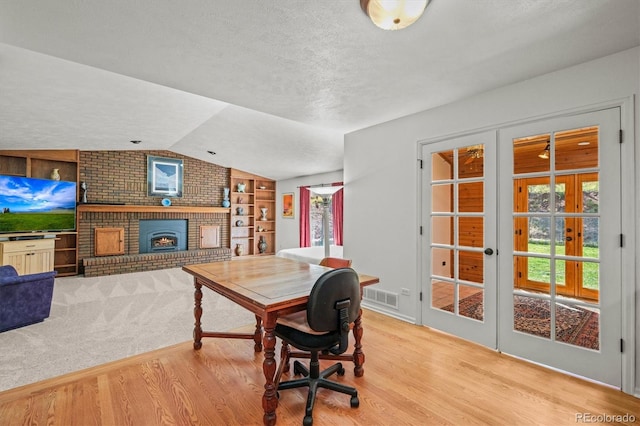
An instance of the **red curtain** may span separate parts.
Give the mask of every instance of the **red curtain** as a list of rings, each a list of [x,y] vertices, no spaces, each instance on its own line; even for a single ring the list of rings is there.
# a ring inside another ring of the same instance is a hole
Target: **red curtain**
[[[300,222],[299,237],[300,247],[311,247],[310,226],[310,192],[308,187],[299,187],[299,201],[300,199],[299,210]]]
[[[343,193],[344,187],[333,194],[332,199],[333,232],[334,245],[343,245]],[[332,186],[337,186],[344,184],[340,182],[332,184]]]

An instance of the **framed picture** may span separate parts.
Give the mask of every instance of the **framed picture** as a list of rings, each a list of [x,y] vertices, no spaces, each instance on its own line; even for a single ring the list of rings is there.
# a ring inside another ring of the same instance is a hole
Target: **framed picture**
[[[283,218],[294,218],[295,207],[294,202],[294,193],[284,193],[282,197],[283,206],[282,215]]]
[[[183,160],[172,158],[166,158],[151,156],[147,156],[147,165],[148,169],[147,178],[147,182],[148,196],[159,196],[182,197],[183,187]]]

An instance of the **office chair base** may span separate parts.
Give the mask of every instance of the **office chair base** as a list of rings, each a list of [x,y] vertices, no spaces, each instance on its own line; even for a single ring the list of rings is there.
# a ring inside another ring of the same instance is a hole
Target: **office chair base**
[[[302,374],[304,377],[297,379],[279,383],[277,391],[301,387],[309,387],[307,402],[303,424],[305,426],[311,426],[313,422],[312,416],[312,412],[316,397],[317,390],[319,387],[350,395],[350,406],[356,409],[359,405],[358,393],[356,389],[327,379],[327,378],[335,373],[339,375],[345,375],[345,370],[341,363],[337,363],[319,373],[319,362],[312,362],[309,369],[298,361],[294,361],[294,375]],[[278,399],[280,392],[276,392]]]

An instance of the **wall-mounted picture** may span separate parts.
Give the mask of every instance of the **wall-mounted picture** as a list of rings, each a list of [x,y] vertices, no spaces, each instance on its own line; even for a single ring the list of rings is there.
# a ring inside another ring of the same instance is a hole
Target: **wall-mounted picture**
[[[283,204],[282,217],[285,218],[294,218],[295,207],[294,206],[294,193],[284,193],[282,197]]]
[[[182,197],[183,187],[183,160],[179,159],[147,156],[148,174],[148,196],[159,196]]]

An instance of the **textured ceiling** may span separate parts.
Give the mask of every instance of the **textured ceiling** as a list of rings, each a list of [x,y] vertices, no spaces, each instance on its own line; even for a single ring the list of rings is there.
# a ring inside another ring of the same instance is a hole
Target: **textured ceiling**
[[[78,148],[83,150],[164,149],[276,179],[313,174],[342,169],[343,134],[482,92],[640,45],[640,0],[433,0],[418,23],[402,31],[388,32],[376,28],[361,11],[358,0],[233,0],[57,0],[0,0],[0,149]],[[128,142],[134,139],[144,141],[137,146]]]

